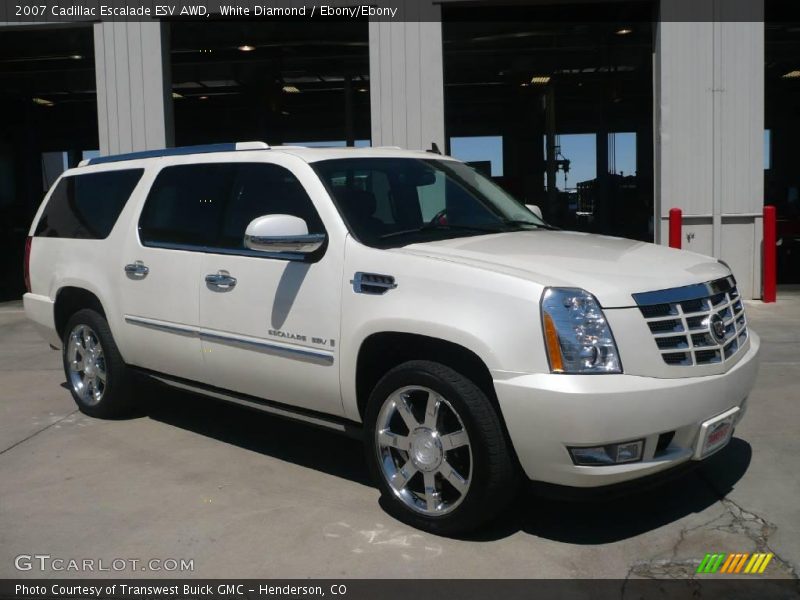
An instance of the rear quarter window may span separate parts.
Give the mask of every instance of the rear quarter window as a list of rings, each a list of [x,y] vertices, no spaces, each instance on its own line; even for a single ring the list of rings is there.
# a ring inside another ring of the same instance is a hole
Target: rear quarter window
[[[51,237],[81,239],[104,239],[109,235],[132,192],[143,174],[144,169],[126,169],[63,177],[54,189],[38,223],[34,235],[41,237]]]

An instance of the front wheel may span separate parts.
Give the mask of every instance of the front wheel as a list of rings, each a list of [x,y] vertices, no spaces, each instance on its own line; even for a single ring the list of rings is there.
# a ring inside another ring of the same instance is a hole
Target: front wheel
[[[429,361],[410,361],[393,369],[382,378],[371,394],[366,414],[367,460],[384,498],[386,507],[394,516],[418,528],[445,535],[460,533],[476,528],[497,515],[513,498],[516,490],[517,474],[498,415],[484,392],[470,380],[447,366]]]

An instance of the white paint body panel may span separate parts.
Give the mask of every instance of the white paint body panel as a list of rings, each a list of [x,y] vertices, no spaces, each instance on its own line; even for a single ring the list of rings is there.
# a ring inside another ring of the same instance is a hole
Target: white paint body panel
[[[635,478],[689,460],[700,423],[733,407],[742,407],[756,375],[759,341],[754,332],[736,357],[715,368],[690,368],[665,366],[630,294],[700,283],[728,275],[727,267],[706,256],[623,239],[566,232],[537,231],[484,235],[382,250],[365,246],[350,236],[325,187],[308,164],[318,160],[359,156],[432,157],[428,154],[386,149],[278,149],[231,152],[137,160],[83,167],[66,175],[142,165],[147,170],[107,240],[33,239],[31,258],[32,293],[25,295],[26,312],[49,339],[54,339],[53,303],[62,286],[73,285],[91,291],[100,299],[123,357],[131,364],[221,388],[357,422],[361,420],[356,395],[357,358],[363,342],[374,333],[403,332],[446,340],[474,352],[491,372],[500,410],[521,463],[529,478],[576,486],[596,486]],[[295,262],[273,258],[148,248],[140,244],[136,225],[148,190],[160,167],[176,164],[233,161],[277,163],[291,170],[302,183],[320,215],[328,237],[325,253],[316,263]],[[602,303],[620,351],[624,375],[550,375],[541,328],[539,301],[546,286],[584,287]],[[610,467],[575,467],[570,460],[565,445],[603,444],[639,438],[647,439],[644,462]],[[381,295],[356,294],[351,281],[357,271],[394,276],[397,287]],[[225,269],[238,281],[230,291],[210,290],[203,277]],[[675,447],[663,457],[652,458],[658,434],[675,429]],[[151,268],[147,276],[136,280],[123,273],[124,265],[138,260]],[[139,318],[137,323],[126,322],[125,316]]]
[[[528,231],[516,233],[497,234],[411,245],[399,251],[430,257],[438,261],[465,263],[482,270],[501,271],[532,280],[547,286],[580,287],[592,292],[604,308],[628,307],[634,305],[632,293],[669,288],[704,282],[726,276],[729,270],[713,258],[638,241],[577,232],[555,231]]]

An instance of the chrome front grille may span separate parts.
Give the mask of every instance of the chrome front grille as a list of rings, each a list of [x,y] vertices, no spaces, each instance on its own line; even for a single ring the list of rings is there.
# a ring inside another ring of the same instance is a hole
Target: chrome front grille
[[[710,282],[677,288],[637,294],[633,296],[654,338],[658,350],[666,364],[676,366],[706,365],[723,362],[736,354],[747,338],[747,324],[743,305],[732,276]]]

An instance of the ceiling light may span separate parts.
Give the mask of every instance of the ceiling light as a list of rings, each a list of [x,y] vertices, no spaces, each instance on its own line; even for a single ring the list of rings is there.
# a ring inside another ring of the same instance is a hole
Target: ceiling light
[[[528,82],[524,82],[520,84],[520,87],[528,87],[530,84]]]
[[[621,36],[630,34],[634,31],[633,30],[629,28],[623,28],[616,31],[615,32],[616,35],[620,35]]]
[[[550,76],[544,75],[538,75],[533,77],[532,76],[531,83],[534,84],[543,85],[549,83],[551,78]]]
[[[286,93],[300,93],[300,89],[293,85],[285,85],[282,87],[282,91]]]
[[[361,93],[365,93],[369,91],[367,88],[358,88],[358,90],[357,91]]]
[[[243,44],[245,45],[241,45],[236,48],[240,51],[245,52],[250,52],[256,49],[255,46],[247,44]]]
[[[70,59],[77,60],[81,60],[85,57],[83,55],[79,54],[73,54],[69,56]]]
[[[172,98],[175,99],[181,99],[185,97],[181,94],[177,92],[172,92]]]
[[[31,99],[34,103],[40,106],[44,106],[51,107],[55,105],[52,101],[38,97],[35,97]]]
[[[204,95],[200,96],[199,95],[199,100],[207,100],[208,98],[208,96]]]
[[[794,70],[783,74],[781,78],[788,79],[800,78],[800,70]]]

